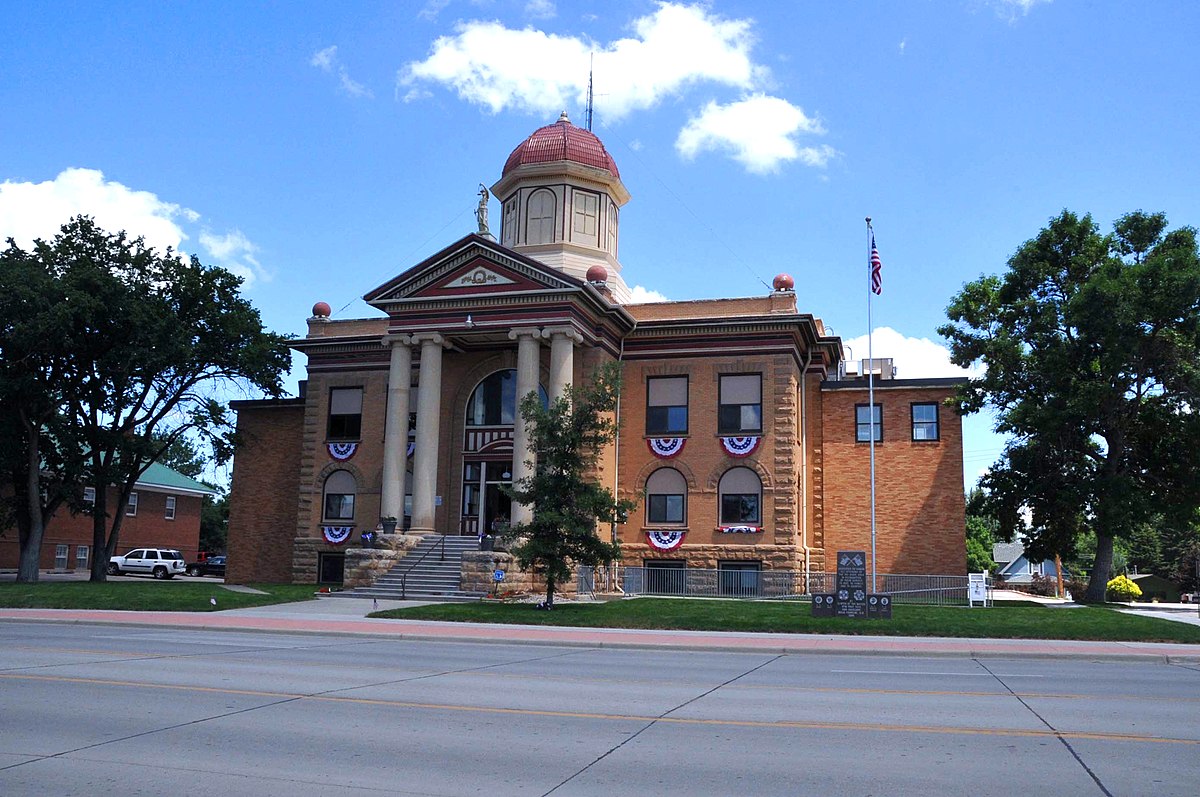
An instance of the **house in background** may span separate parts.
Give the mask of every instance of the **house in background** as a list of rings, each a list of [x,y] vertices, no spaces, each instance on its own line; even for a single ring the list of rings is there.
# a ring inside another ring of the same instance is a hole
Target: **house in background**
[[[1127,576],[1142,590],[1142,595],[1137,600],[1141,602],[1150,602],[1157,601],[1167,603],[1176,603],[1181,602],[1182,590],[1179,585],[1161,576],[1147,573],[1141,574],[1134,573]]]
[[[195,561],[198,555],[201,509],[205,497],[217,495],[213,489],[160,463],[153,463],[138,481],[127,504],[116,553],[139,547],[178,549],[187,561]],[[87,571],[91,566],[93,554],[93,517],[85,513],[73,515],[65,507],[59,509],[47,525],[41,549],[40,569],[57,572]],[[19,562],[19,545],[14,527],[0,539],[0,569],[16,569]],[[118,498],[116,488],[111,488],[108,506],[113,507]],[[85,499],[94,499],[94,489],[86,488]]]
[[[1018,541],[1010,543],[996,543],[993,547],[993,559],[998,567],[997,576],[1010,585],[1032,584],[1035,575],[1057,579],[1058,573],[1053,559],[1046,559],[1039,561],[1031,561],[1026,555],[1023,543]]]

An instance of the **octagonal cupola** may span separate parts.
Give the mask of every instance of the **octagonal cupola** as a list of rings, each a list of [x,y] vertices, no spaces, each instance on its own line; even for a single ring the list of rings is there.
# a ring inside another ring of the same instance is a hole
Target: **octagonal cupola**
[[[500,243],[586,282],[591,267],[601,264],[608,272],[608,286],[617,302],[627,301],[630,293],[620,274],[621,268],[617,256],[619,209],[631,198],[620,177],[617,165],[600,140],[590,131],[572,124],[564,111],[556,123],[539,128],[514,149],[506,161],[501,178],[491,189],[501,204]]]

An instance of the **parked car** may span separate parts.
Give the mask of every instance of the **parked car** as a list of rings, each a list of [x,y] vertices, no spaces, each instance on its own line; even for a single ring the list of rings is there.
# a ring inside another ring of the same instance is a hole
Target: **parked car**
[[[224,577],[226,570],[226,556],[221,555],[209,557],[203,561],[193,563],[188,565],[186,569],[187,576],[199,576],[212,575]]]
[[[146,548],[133,550],[121,556],[111,556],[107,569],[108,575],[120,575],[136,573],[149,574],[158,579],[168,579],[185,572],[185,560],[179,551],[173,549]]]

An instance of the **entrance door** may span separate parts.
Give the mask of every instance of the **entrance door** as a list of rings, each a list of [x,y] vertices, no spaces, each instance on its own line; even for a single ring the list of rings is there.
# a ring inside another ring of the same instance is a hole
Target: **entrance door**
[[[468,462],[464,465],[462,522],[460,528],[463,535],[478,535],[482,529],[490,533],[506,528],[511,518],[511,499],[501,491],[501,485],[511,485],[511,459],[476,462]]]

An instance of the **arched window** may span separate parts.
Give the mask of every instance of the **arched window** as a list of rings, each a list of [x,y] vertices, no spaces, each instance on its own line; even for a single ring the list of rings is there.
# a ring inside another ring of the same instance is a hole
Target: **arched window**
[[[650,475],[646,483],[646,517],[648,523],[665,523],[682,524],[686,522],[686,504],[687,488],[686,481],[680,472],[672,468],[661,468]]]
[[[324,486],[323,519],[328,520],[353,520],[356,488],[355,478],[347,471],[338,470],[333,472],[326,478]]]
[[[516,403],[516,369],[510,369],[496,372],[487,377],[476,387],[467,403],[466,426],[490,426],[513,425],[517,414]],[[539,384],[539,394],[544,407],[547,403],[547,394]]]
[[[530,195],[527,208],[526,244],[552,243],[554,238],[556,199],[551,191],[541,188]]]
[[[725,525],[751,524],[756,525],[761,524],[761,481],[757,473],[751,469],[743,467],[729,469],[722,477],[719,484],[720,516],[720,524]]]

